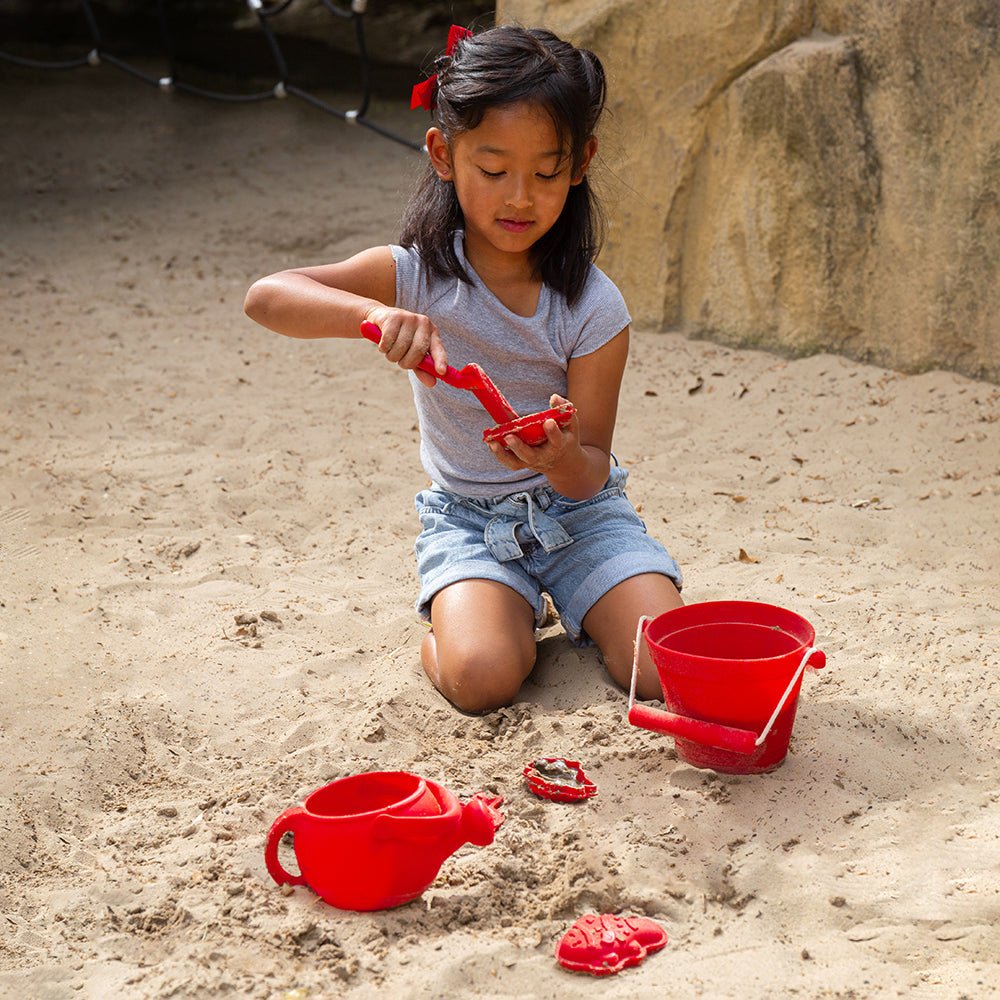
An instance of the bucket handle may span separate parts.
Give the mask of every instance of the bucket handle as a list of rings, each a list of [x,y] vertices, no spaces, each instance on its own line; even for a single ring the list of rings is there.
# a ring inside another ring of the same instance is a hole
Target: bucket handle
[[[644,728],[686,738],[705,745],[746,754],[752,753],[762,745],[811,658],[815,656],[817,669],[825,665],[825,654],[814,646],[808,647],[790,681],[761,733],[704,721],[635,704],[639,649],[642,635],[652,616],[641,615],[637,623],[628,706],[628,719],[631,724]]]
[[[817,663],[814,669],[818,669],[825,665],[825,655],[813,645],[805,650],[801,661],[762,732],[755,742],[758,747],[763,743],[774,724],[785,703],[802,675],[810,659],[814,654],[818,654]]]

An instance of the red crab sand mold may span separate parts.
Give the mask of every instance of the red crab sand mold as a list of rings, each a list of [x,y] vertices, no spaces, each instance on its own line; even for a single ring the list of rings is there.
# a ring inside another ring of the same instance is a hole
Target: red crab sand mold
[[[555,953],[557,961],[565,968],[598,976],[614,974],[629,966],[637,965],[650,953],[660,950],[667,944],[667,935],[664,929],[653,920],[643,917],[623,917],[611,914],[587,914],[576,921],[558,942]]]
[[[584,800],[597,794],[597,787],[585,774],[579,763],[561,758],[547,757],[537,759],[526,765],[522,772],[527,781],[529,789],[537,796],[557,802],[572,802]]]
[[[554,419],[561,427],[570,421],[576,408],[569,404],[520,418],[497,387],[479,365],[471,363],[459,370],[449,365],[444,374],[438,373],[432,358],[428,353],[417,367],[440,379],[452,387],[470,391],[498,424],[482,432],[484,441],[500,440],[508,434],[515,434],[529,445],[540,445],[546,438],[543,425],[546,419]],[[377,345],[381,339],[380,327],[366,320],[360,324],[360,332],[364,337]]]

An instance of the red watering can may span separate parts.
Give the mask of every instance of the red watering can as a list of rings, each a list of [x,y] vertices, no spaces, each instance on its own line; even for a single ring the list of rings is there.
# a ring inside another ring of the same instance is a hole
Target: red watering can
[[[268,834],[264,858],[269,873],[278,884],[307,885],[329,904],[347,910],[376,910],[399,906],[420,896],[433,881],[445,860],[465,843],[489,846],[504,818],[499,808],[503,799],[477,794],[464,804],[444,786],[406,772],[370,772],[339,779],[310,793],[301,806],[292,806],[276,818]],[[278,845],[284,833],[293,833],[293,847],[301,875],[286,872],[278,858]]]

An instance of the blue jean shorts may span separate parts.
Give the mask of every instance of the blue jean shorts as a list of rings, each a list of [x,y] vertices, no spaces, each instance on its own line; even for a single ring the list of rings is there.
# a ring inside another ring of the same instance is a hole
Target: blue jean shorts
[[[488,499],[464,497],[435,487],[416,494],[415,503],[423,529],[414,544],[422,587],[415,606],[424,620],[429,619],[431,599],[444,587],[467,579],[485,579],[505,584],[524,598],[534,611],[536,625],[541,625],[547,612],[543,592],[549,593],[569,637],[580,646],[590,644],[581,622],[592,607],[616,585],[633,576],[648,573],[665,574],[680,589],[683,579],[678,565],[663,546],[648,535],[644,523],[624,493],[627,470],[615,466],[601,491],[586,500],[570,500],[548,486]]]

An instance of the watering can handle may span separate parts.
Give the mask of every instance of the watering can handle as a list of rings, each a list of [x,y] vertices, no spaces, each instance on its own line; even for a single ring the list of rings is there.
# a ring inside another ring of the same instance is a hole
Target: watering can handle
[[[265,862],[268,872],[277,884],[306,885],[306,880],[302,876],[289,873],[282,867],[278,858],[278,845],[285,833],[290,832],[294,833],[299,815],[304,815],[305,811],[301,806],[292,806],[279,815],[272,825],[268,833],[265,851]]]
[[[631,725],[688,739],[701,744],[749,755],[762,745],[795,686],[811,658],[815,658],[814,668],[825,666],[825,654],[814,647],[807,648],[787,687],[761,733],[696,719],[657,709],[635,704],[635,695],[638,666],[639,643],[648,622],[653,619],[649,616],[640,616],[637,626],[628,707],[628,719]]]

